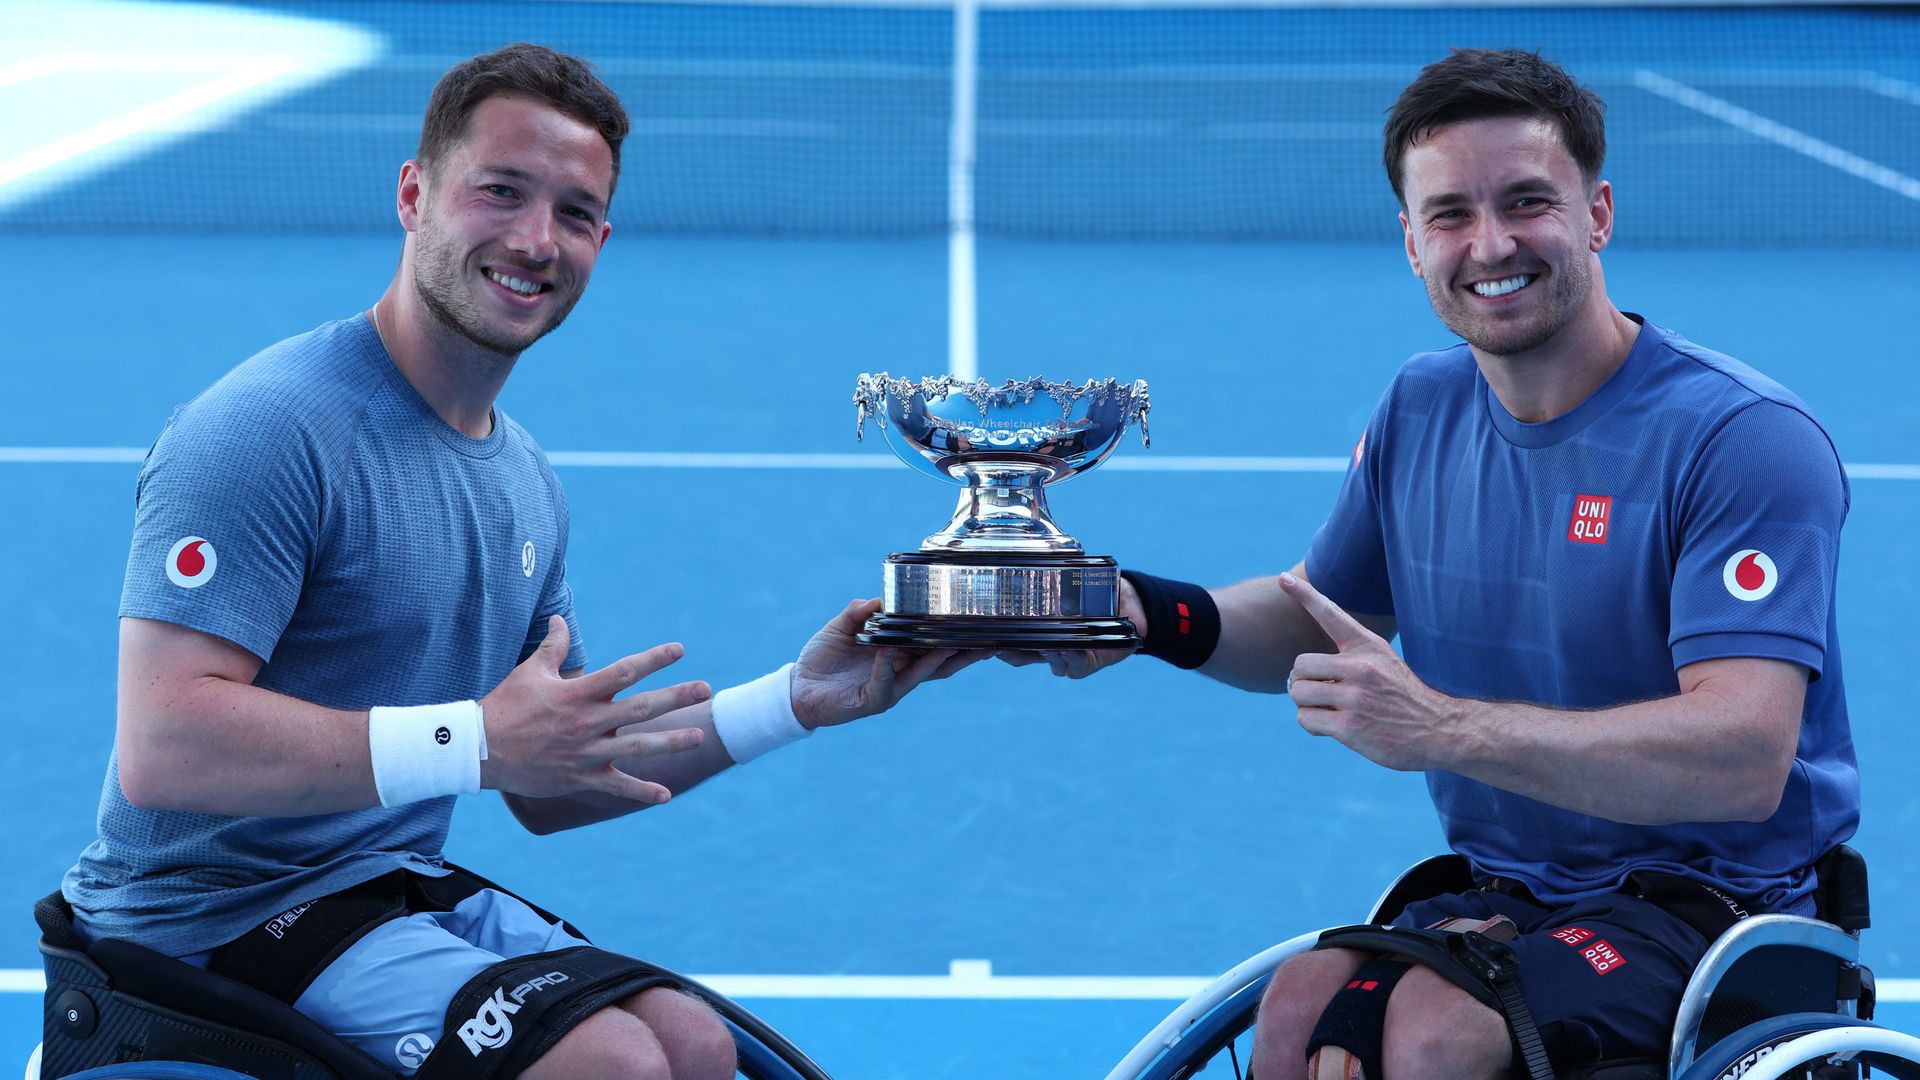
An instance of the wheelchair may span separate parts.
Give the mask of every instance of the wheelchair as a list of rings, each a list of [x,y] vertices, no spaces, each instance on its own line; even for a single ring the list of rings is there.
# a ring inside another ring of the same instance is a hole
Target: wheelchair
[[[325,1030],[288,1005],[253,988],[124,940],[86,942],[72,928],[72,910],[57,892],[37,903],[34,914],[41,930],[40,948],[46,973],[43,1040],[28,1063],[25,1080],[346,1080],[395,1080],[396,1073]],[[739,1058],[739,1074],[749,1080],[830,1080],[829,1075],[789,1041],[740,1005],[694,980],[648,965],[712,1007],[731,1029]]]
[[[1901,1080],[1920,1080],[1920,1039],[1873,1025],[1873,974],[1859,963],[1859,934],[1869,923],[1865,860],[1842,844],[1818,863],[1817,918],[1766,914],[1744,918],[1709,947],[1685,989],[1665,1060],[1596,1061],[1557,1075],[1556,1080],[1845,1080],[1879,1073]],[[1213,981],[1171,1012],[1108,1074],[1107,1080],[1183,1080],[1219,1077],[1247,1080],[1252,1029],[1261,997],[1280,962],[1316,946],[1323,930],[1299,935],[1252,956]],[[1473,887],[1470,867],[1459,855],[1431,857],[1402,873],[1377,900],[1367,922],[1385,924],[1415,900]],[[1516,1061],[1516,1078],[1527,1070]]]

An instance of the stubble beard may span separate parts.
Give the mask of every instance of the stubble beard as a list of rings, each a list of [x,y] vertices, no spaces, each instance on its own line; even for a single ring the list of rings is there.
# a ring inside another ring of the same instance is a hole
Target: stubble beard
[[[1491,356],[1514,356],[1546,344],[1574,319],[1590,287],[1591,274],[1587,259],[1577,257],[1557,272],[1543,275],[1527,288],[1546,287],[1536,315],[1519,321],[1488,317],[1471,309],[1469,303],[1455,292],[1450,283],[1426,280],[1431,306],[1444,325],[1478,351]],[[1475,277],[1496,276],[1476,272]]]
[[[452,244],[444,241],[425,219],[415,235],[414,288],[424,306],[441,325],[483,349],[511,360],[564,322],[582,293],[577,288],[564,297],[555,296],[556,305],[550,319],[529,334],[506,335],[489,324],[472,296],[472,284],[463,256]]]

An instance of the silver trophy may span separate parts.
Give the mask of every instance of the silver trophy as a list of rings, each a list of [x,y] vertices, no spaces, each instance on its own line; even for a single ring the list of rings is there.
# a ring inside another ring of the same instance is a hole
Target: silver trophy
[[[1115,449],[1129,424],[1138,419],[1143,445],[1149,445],[1147,382],[1088,381],[1079,385],[1034,378],[995,386],[983,380],[960,381],[949,375],[910,380],[882,374],[860,374],[856,386],[857,438],[869,417],[876,419],[893,451],[914,469],[962,488],[952,519],[945,528],[925,538],[917,552],[894,552],[884,564],[884,608],[868,620],[857,640],[874,645],[989,649],[1129,648],[1140,643],[1132,623],[1117,616],[1117,563],[1109,556],[1091,556],[1049,518],[1044,487],[1095,467]]]

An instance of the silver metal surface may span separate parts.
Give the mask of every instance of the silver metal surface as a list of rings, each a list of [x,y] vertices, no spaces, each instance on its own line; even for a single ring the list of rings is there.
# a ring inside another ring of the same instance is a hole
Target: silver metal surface
[[[1005,565],[925,564],[888,562],[884,574],[884,610],[894,615],[1079,617],[1112,618],[1116,612],[1117,569],[1110,567],[1060,567]]]
[[[1112,379],[1075,384],[1034,378],[995,386],[983,380],[959,381],[948,375],[911,380],[882,373],[859,375],[853,400],[857,408],[856,436],[863,437],[866,419],[875,418],[894,452],[918,471],[964,488],[948,526],[923,540],[921,551],[1074,554],[1084,549],[1049,519],[1044,487],[1093,468],[1115,449],[1128,426],[1138,420],[1143,444],[1151,446],[1146,417],[1151,407],[1145,380],[1124,384]]]

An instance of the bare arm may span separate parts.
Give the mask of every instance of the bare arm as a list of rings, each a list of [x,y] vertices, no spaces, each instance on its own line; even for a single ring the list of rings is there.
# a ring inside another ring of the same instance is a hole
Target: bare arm
[[[1209,660],[1198,669],[1202,674],[1237,688],[1269,693],[1285,693],[1289,673],[1299,654],[1335,652],[1335,645],[1313,617],[1279,587],[1277,577],[1261,577],[1210,591],[1219,609],[1222,625],[1219,643]],[[1357,615],[1355,619],[1382,638],[1390,640],[1396,630],[1392,616]],[[1304,560],[1289,571],[1295,577],[1306,581]]]
[[[1302,581],[1283,584],[1339,646],[1338,654],[1305,654],[1294,662],[1292,691],[1303,729],[1337,739],[1375,762],[1399,770],[1445,770],[1565,809],[1623,823],[1660,824],[1688,821],[1766,820],[1777,810],[1796,751],[1808,672],[1794,663],[1760,658],[1725,658],[1690,664],[1678,671],[1679,695],[1601,710],[1577,711],[1451,697],[1424,685],[1384,641]]]
[[[379,806],[368,743],[368,712],[329,709],[251,685],[262,663],[255,655],[219,638],[168,622],[122,618],[116,736],[122,791],[138,807],[244,816],[303,816]],[[695,744],[697,732],[620,732],[623,725],[706,698],[705,684],[686,683],[612,702],[611,695],[679,658],[679,646],[664,646],[623,659],[563,689],[555,668],[567,645],[564,622],[555,618],[548,640],[482,701],[491,757],[482,764],[482,786],[542,794],[581,789],[616,791],[638,801],[664,801],[668,791],[615,770],[612,761],[670,753]]]
[[[855,637],[865,619],[881,607],[878,599],[852,602],[808,641],[794,667],[789,690],[794,717],[806,729],[837,725],[888,710],[921,683],[946,678],[990,654],[936,650],[922,652],[857,645]],[[711,701],[702,701],[680,710],[634,724],[621,733],[663,732],[683,728],[696,729],[703,735],[698,746],[686,752],[614,762],[621,771],[681,794],[734,764],[714,730]],[[525,828],[539,835],[620,817],[662,800],[638,800],[600,791],[584,791],[553,798],[536,798],[507,794],[506,804]]]

